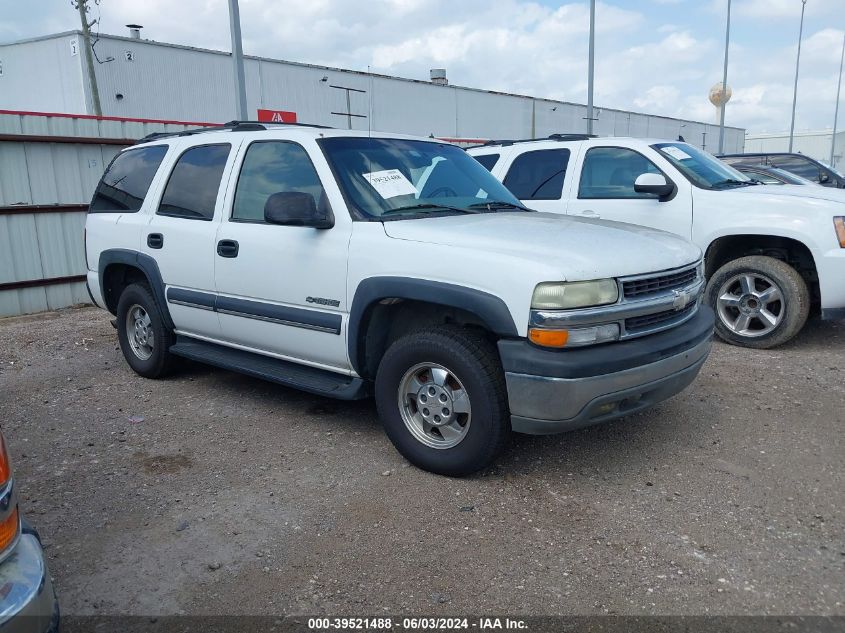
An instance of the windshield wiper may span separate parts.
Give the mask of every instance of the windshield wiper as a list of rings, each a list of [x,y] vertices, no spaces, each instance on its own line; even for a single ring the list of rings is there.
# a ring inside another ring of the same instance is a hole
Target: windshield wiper
[[[468,206],[469,209],[480,209],[484,208],[490,211],[497,209],[507,208],[510,209],[516,209],[524,211],[532,211],[523,205],[510,203],[505,201],[499,201],[493,200],[491,201],[475,203]]]
[[[711,184],[711,188],[719,187],[724,186],[746,186],[759,184],[752,180],[746,181],[742,181],[734,179],[725,179]]]
[[[482,213],[482,211],[476,209],[456,207],[442,204],[426,203],[420,203],[422,204],[411,205],[394,208],[382,212],[381,217],[383,217],[397,213],[408,212],[425,209],[441,209],[453,211],[465,214],[469,214]]]

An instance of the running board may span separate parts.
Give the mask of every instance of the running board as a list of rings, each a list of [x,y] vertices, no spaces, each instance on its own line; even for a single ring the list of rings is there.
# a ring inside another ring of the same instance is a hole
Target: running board
[[[369,395],[368,384],[362,379],[311,367],[251,352],[190,338],[180,335],[169,351],[173,354],[192,360],[245,374],[312,393],[345,400],[363,399]]]

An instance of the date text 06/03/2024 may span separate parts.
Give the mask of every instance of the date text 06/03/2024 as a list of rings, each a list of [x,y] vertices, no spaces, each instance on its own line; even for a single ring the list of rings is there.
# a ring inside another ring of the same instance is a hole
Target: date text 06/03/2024
[[[527,630],[527,624],[524,620],[507,618],[491,617],[482,617],[475,619],[456,617],[405,617],[400,620],[389,617],[346,617],[323,617],[321,618],[309,618],[307,627],[311,630],[389,630],[393,629],[416,630],[467,630],[471,629],[484,630]]]

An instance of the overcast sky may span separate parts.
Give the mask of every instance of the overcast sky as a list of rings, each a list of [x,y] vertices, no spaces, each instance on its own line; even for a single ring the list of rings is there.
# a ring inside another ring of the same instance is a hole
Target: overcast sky
[[[240,0],[245,53],[289,60],[377,72],[425,80],[431,67],[445,67],[452,84],[585,103],[588,35],[588,1],[506,0]],[[708,121],[715,121],[715,109],[707,100],[708,89],[722,77],[726,0],[604,0],[597,5],[595,105]],[[789,130],[801,0],[733,0],[729,80],[734,96],[726,112],[726,124],[748,128],[749,132]],[[218,49],[229,50],[227,0],[103,0],[91,10],[103,33],[126,34],[125,23],[144,24],[143,36],[155,40]],[[832,127],[841,46],[845,29],[845,0],[807,0],[796,130]],[[68,0],[1,0],[0,43],[79,27],[78,16]]]

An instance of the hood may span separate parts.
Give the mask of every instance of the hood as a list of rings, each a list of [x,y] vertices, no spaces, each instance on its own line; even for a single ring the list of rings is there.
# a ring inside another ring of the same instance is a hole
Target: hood
[[[827,201],[839,203],[845,203],[845,190],[828,187],[803,185],[785,185],[760,185],[740,187],[720,192],[718,193],[723,194],[727,191],[738,194],[749,195],[758,195],[770,196],[781,199],[785,197],[791,199],[798,198]]]
[[[688,240],[666,232],[630,224],[538,212],[502,212],[383,222],[385,233],[391,238],[481,251],[528,260],[552,266],[561,272],[566,280],[583,280],[639,274],[669,269],[692,263],[701,257],[700,249]]]

